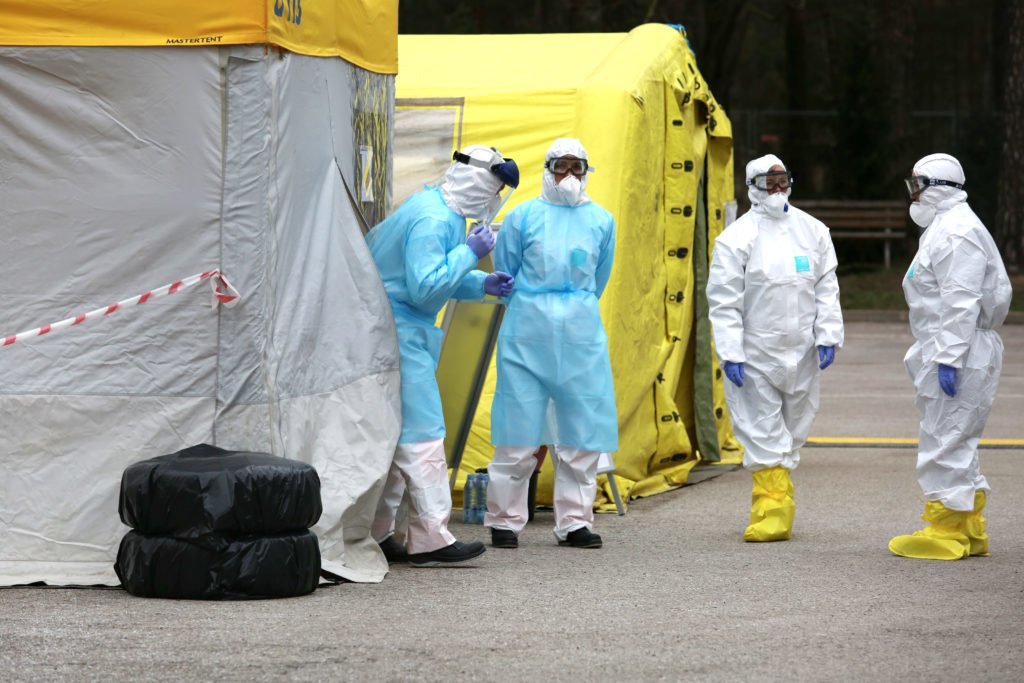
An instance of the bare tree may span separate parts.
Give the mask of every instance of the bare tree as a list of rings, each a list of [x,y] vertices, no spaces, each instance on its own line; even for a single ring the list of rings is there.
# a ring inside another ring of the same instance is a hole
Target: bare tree
[[[993,230],[1006,265],[1020,268],[1024,262],[1024,185],[1021,181],[1024,176],[1024,3],[1010,2],[1005,5],[1008,39],[1006,43],[1005,74],[1003,93],[1003,139],[999,172],[996,222]]]

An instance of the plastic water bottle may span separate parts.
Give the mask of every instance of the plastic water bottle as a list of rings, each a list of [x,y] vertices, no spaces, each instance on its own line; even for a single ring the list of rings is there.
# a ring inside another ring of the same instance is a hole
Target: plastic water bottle
[[[476,481],[477,485],[476,503],[478,511],[476,518],[476,524],[483,524],[485,515],[487,508],[487,489],[490,477],[486,474],[479,474]]]
[[[476,501],[478,487],[476,482],[477,474],[468,474],[465,483],[463,493],[463,523],[475,523],[475,516],[477,504]]]

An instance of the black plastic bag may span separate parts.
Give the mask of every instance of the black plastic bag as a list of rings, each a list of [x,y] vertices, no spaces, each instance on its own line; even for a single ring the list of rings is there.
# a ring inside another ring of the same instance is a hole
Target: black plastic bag
[[[199,539],[182,539],[165,536],[148,536],[131,530],[123,538],[118,551],[115,570],[125,589],[135,596],[180,599],[247,599],[292,597],[312,593],[318,585],[320,570],[320,553],[317,537],[309,531],[260,537],[232,537],[214,533]]]
[[[123,472],[120,491],[119,511],[122,522],[144,534],[174,536],[180,538],[198,538],[210,533],[222,533],[240,535],[270,535],[306,529],[314,525],[322,513],[319,476],[312,465],[263,453],[229,451],[210,445],[202,444],[178,452],[134,463]]]

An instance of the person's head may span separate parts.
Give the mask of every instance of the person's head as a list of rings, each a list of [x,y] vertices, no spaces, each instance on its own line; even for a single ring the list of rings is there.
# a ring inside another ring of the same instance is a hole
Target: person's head
[[[461,216],[485,222],[492,220],[501,202],[500,192],[508,186],[515,188],[520,180],[515,160],[503,158],[498,149],[481,145],[472,145],[453,154],[453,161],[440,184],[441,191],[448,205]]]
[[[934,204],[945,198],[955,195],[958,190],[962,190],[965,183],[965,176],[961,165],[957,159],[950,155],[942,153],[936,153],[924,157],[915,163],[910,177],[904,180],[911,201],[920,201],[927,204]]]
[[[774,217],[781,217],[788,209],[787,200],[791,193],[792,177],[781,160],[774,155],[769,154],[748,162],[746,169],[745,178],[748,189],[748,197],[752,206]]]
[[[548,202],[573,206],[590,201],[584,191],[587,183],[588,173],[594,169],[589,166],[587,153],[580,141],[574,138],[557,138],[550,147],[545,156],[542,184],[542,197]]]
[[[953,156],[941,152],[924,156],[914,164],[910,177],[903,180],[912,203],[910,207],[910,216],[921,227],[927,227],[933,219],[940,203],[957,203],[966,199],[966,194],[963,190],[965,182],[965,174],[959,161]]]

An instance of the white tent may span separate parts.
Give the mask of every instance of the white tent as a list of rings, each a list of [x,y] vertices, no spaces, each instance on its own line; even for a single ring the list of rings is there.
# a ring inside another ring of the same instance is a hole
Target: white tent
[[[394,75],[373,73],[337,57],[308,56],[266,45],[218,45],[193,47],[0,47],[0,337],[32,329],[217,268],[242,295],[237,307],[213,309],[206,283],[55,333],[0,346],[0,586],[40,581],[58,584],[118,584],[112,565],[124,531],[117,510],[120,475],[127,464],[204,442],[230,449],[264,451],[314,464],[321,477],[324,513],[316,527],[326,570],[352,581],[381,581],[388,567],[368,532],[378,491],[399,433],[398,355],[390,309],[360,228],[380,217],[388,201]]]

